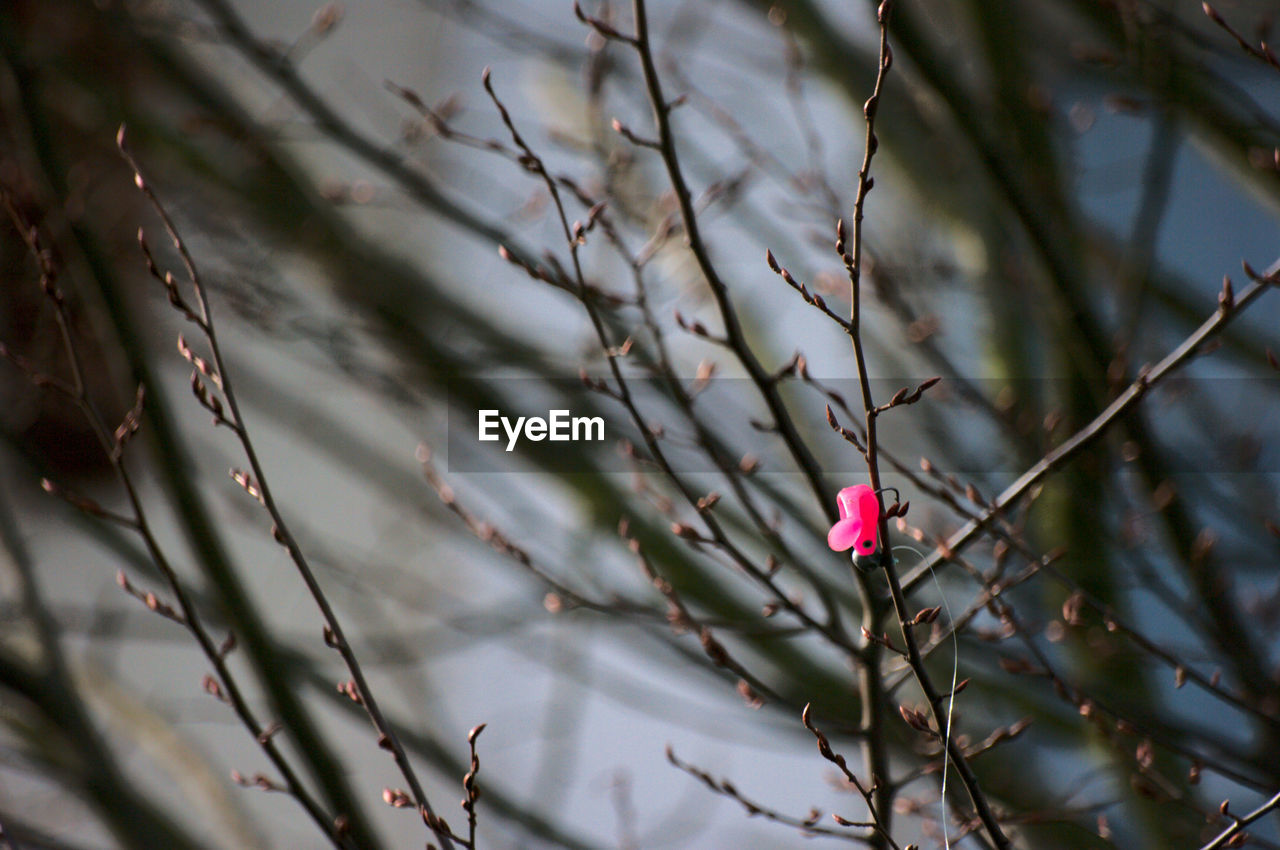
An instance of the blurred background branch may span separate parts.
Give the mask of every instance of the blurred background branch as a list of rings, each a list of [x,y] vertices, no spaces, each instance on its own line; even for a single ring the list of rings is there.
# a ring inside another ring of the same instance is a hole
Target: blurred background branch
[[[852,216],[878,54],[876,4],[648,2],[646,28],[622,4],[432,0],[410,4],[16,1],[0,9],[0,179],[47,251],[32,258],[23,227],[4,228],[0,319],[3,451],[0,826],[11,845],[58,847],[313,846],[323,835],[271,788],[271,760],[226,705],[200,689],[209,662],[180,627],[116,586],[117,570],[143,596],[164,577],[112,515],[130,515],[97,436],[70,405],[28,379],[70,374],[41,274],[55,267],[91,406],[120,423],[146,386],[138,433],[122,456],[180,585],[211,634],[236,634],[228,670],[270,729],[334,840],[358,846],[421,846],[422,817],[398,808],[395,773],[323,635],[323,619],[271,539],[272,525],[225,474],[239,453],[192,398],[165,287],[148,277],[134,234],[152,221],[112,143],[120,123],[203,271],[227,359],[279,503],[383,710],[432,804],[472,793],[479,847],[797,847],[809,833],[835,832],[881,848],[940,842],[945,817],[953,846],[988,845],[956,783],[941,801],[942,743],[909,672],[900,619],[928,680],[951,681],[950,635],[960,651],[953,741],[1014,847],[1280,847],[1273,799],[1280,777],[1277,299],[1269,296],[1280,190],[1280,109],[1268,3],[897,1],[886,34],[895,59],[876,106],[877,154],[862,236],[859,340],[867,353],[864,383],[849,352],[849,286],[833,219]],[[858,572],[824,545],[838,489],[865,478],[863,390],[878,404],[941,374],[916,404],[885,409],[876,440],[884,481],[902,492],[886,528],[904,595],[894,616],[884,575]],[[606,421],[604,442],[475,441],[477,410],[536,416],[558,408]],[[488,103],[479,79],[489,65],[505,115]],[[1173,351],[1177,371],[1153,387],[1143,381]],[[474,780],[467,731],[485,722]],[[459,837],[472,809],[439,808]]]

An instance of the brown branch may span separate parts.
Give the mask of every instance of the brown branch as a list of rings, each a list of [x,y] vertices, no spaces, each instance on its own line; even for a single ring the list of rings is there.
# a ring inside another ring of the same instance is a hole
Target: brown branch
[[[1243,51],[1274,69],[1280,71],[1280,60],[1265,41],[1261,41],[1257,46],[1251,43],[1229,24],[1217,10],[1207,2],[1202,2],[1202,11],[1217,25],[1234,38]]]
[[[872,776],[870,787],[866,786],[849,768],[844,756],[834,751],[827,737],[812,721],[810,714],[810,707],[807,703],[801,714],[802,724],[815,736],[819,753],[838,768],[846,781],[862,796],[872,820],[870,825],[895,850],[900,850],[899,846],[890,833],[889,824],[880,820],[875,797],[875,792],[883,778]]]
[[[731,541],[714,512],[700,506],[701,497],[676,473],[651,426],[640,410],[621,366],[621,348],[613,344],[599,309],[591,297],[581,265],[580,252],[583,242],[581,235],[570,222],[558,181],[550,174],[541,158],[525,141],[493,87],[490,73],[487,68],[482,78],[485,88],[521,155],[520,162],[525,169],[542,180],[551,196],[569,252],[573,271],[571,281],[579,301],[583,304],[607,362],[613,382],[612,387],[602,386],[623,405],[657,466],[674,485],[688,504],[696,510],[711,536],[708,542],[720,549],[753,580],[767,589],[778,603],[806,626],[823,635],[855,657],[859,650],[834,622],[828,623],[819,622],[798,605],[777,585],[771,570],[759,566],[738,546]]]
[[[827,306],[825,299],[819,293],[811,293],[805,285],[797,281],[785,267],[780,266],[772,252],[766,250],[766,263],[772,271],[793,289],[800,294],[804,302],[814,307],[825,316],[834,322],[847,334],[853,334],[853,327],[850,322],[837,314]]]
[[[703,651],[715,666],[724,668],[739,677],[738,691],[752,708],[763,706],[765,697],[774,702],[781,701],[779,695],[732,656],[707,625],[701,623],[684,602],[670,581],[659,574],[644,551],[639,540],[630,536],[624,527],[620,532],[637,558],[638,563],[647,580],[667,601],[671,608],[668,619],[674,632],[685,631],[697,634]]]
[[[902,585],[908,593],[925,580],[931,571],[947,561],[951,553],[956,553],[977,538],[994,519],[1026,494],[1047,476],[1097,440],[1117,421],[1143,399],[1149,390],[1189,361],[1228,324],[1266,291],[1280,282],[1280,259],[1259,275],[1249,270],[1252,283],[1233,297],[1230,304],[1224,304],[1181,344],[1155,365],[1141,370],[1136,380],[1090,422],[1031,467],[994,499],[990,508],[952,534],[941,547],[903,578]]]
[[[464,778],[463,783],[466,796],[462,805],[468,816],[468,837],[467,846],[475,850],[477,825],[476,805],[481,795],[480,789],[476,781],[480,766],[477,749],[477,739],[484,730],[487,724],[482,723],[470,730],[467,739],[470,751],[470,758],[469,769]]]
[[[681,760],[676,756],[672,747],[668,744],[666,751],[668,762],[701,782],[712,791],[737,802],[748,814],[800,830],[805,837],[822,836],[836,838],[857,843],[870,844],[869,840],[861,835],[818,825],[822,817],[821,811],[814,809],[804,818],[787,815],[756,802],[744,796],[730,780],[716,778],[706,771]],[[849,821],[832,815],[841,826],[870,828],[875,824]]]
[[[258,38],[227,0],[197,0],[232,46],[260,72],[275,83],[311,120],[319,131],[395,181],[415,203],[458,224],[488,241],[514,245],[510,235],[491,223],[484,221],[443,193],[430,179],[404,162],[393,146],[383,144],[363,134],[344,118],[312,87],[302,78],[290,58],[270,43]]]
[[[425,445],[420,445],[416,454],[425,480],[448,510],[456,516],[476,539],[489,545],[496,551],[512,560],[549,588],[558,599],[551,605],[557,609],[581,608],[607,614],[644,618],[648,620],[665,620],[666,616],[660,610],[619,599],[608,602],[593,599],[567,585],[538,563],[528,551],[511,541],[509,537],[491,524],[483,520],[463,504],[432,462],[431,453]]]
[[[9,215],[41,270],[41,287],[54,309],[63,349],[70,364],[73,380],[55,385],[70,398],[99,442],[130,506],[132,516],[125,517],[93,509],[84,501],[71,503],[88,513],[126,525],[137,533],[177,605],[176,611],[150,594],[143,593],[139,596],[150,609],[185,628],[192,636],[214,671],[221,696],[283,777],[285,791],[300,804],[334,847],[343,848],[350,846],[347,839],[310,793],[254,712],[227,662],[228,652],[211,635],[191,598],[152,530],[135,483],[125,463],[113,430],[106,423],[91,399],[84,378],[80,352],[73,335],[64,297],[56,285],[56,273],[48,253],[42,246],[37,228],[26,223],[16,208],[7,190],[0,190]],[[67,492],[52,482],[45,481],[45,491],[69,498]],[[121,584],[127,591],[132,589],[126,578]],[[33,381],[38,376],[28,372]]]
[[[871,485],[882,502],[877,450],[877,419],[884,408],[877,407],[872,396],[865,352],[861,335],[861,292],[863,221],[867,196],[874,185],[871,168],[878,146],[875,123],[885,80],[892,65],[892,53],[888,40],[888,20],[892,10],[892,0],[883,0],[877,10],[880,40],[878,69],[873,92],[864,104],[866,131],[863,159],[858,176],[858,186],[853,213],[851,246],[846,246],[844,220],[838,221],[836,250],[844,259],[850,282],[851,294],[851,335],[866,421],[866,455]],[[913,631],[908,624],[912,617],[894,567],[889,540],[887,519],[881,503],[879,529],[881,545],[880,564],[887,578],[893,604],[901,629],[909,664],[931,708],[939,731],[946,725],[943,698],[933,683],[925,667]],[[974,774],[966,762],[957,741],[948,735],[940,736],[979,818],[995,845],[1002,850],[1011,846],[999,824]]]
[[[1237,839],[1237,836],[1246,835],[1243,831],[1246,826],[1260,819],[1271,812],[1280,809],[1280,791],[1251,813],[1241,817],[1235,817],[1232,824],[1212,840],[1202,846],[1199,850],[1216,850],[1223,847],[1232,846],[1243,846],[1244,841]],[[1221,807],[1222,812],[1230,816],[1226,800]],[[1239,840],[1239,844],[1235,843],[1234,839]]]
[[[711,292],[721,317],[728,344],[757,388],[788,451],[799,467],[828,522],[834,522],[839,518],[833,500],[829,499],[816,459],[801,437],[779,393],[777,382],[763,367],[748,344],[726,285],[712,262],[708,247],[702,237],[693,200],[680,163],[670,119],[673,103],[666,98],[657,71],[649,29],[645,0],[632,0],[636,31],[634,45],[639,56],[660,146],[660,151],[679,210],[688,246]],[[869,644],[851,653],[857,665],[863,715],[864,753],[870,773],[887,776],[888,761],[883,740],[883,696],[879,674],[880,646]],[[875,597],[866,576],[857,573],[855,577],[864,614],[864,627],[877,630],[884,605]],[[880,817],[887,823],[892,814],[891,793],[886,785],[880,800]]]
[[[135,173],[135,182],[156,212],[181,259],[198,306],[198,315],[193,319],[204,335],[212,356],[214,382],[226,404],[225,421],[236,435],[251,471],[255,495],[272,519],[272,537],[284,547],[323,618],[328,642],[341,656],[352,678],[358,697],[378,735],[378,744],[391,752],[393,759],[410,788],[426,822],[445,850],[450,850],[456,837],[441,827],[399,737],[384,716],[357,657],[333,608],[275,501],[254,444],[246,427],[212,320],[208,295],[191,254],[164,206],[146,181],[137,162],[126,145],[124,126],[117,135],[118,148]],[[204,371],[196,364],[196,376]]]
[[[698,442],[727,481],[756,528],[786,563],[806,577],[823,605],[827,620],[824,626],[835,635],[837,644],[853,650],[840,620],[838,604],[814,572],[795,556],[775,528],[765,519],[744,483],[745,475],[736,461],[726,457],[716,436],[693,411],[694,396],[676,376],[661,330],[649,305],[643,279],[646,256],[633,254],[626,246],[606,208],[606,203],[589,195],[572,177],[548,172],[543,161],[526,146],[513,148],[493,138],[483,139],[458,130],[413,91],[388,81],[385,85],[433,126],[442,138],[500,156],[573,195],[589,211],[584,236],[598,224],[605,237],[632,270],[636,292],[634,303],[641,310],[645,326],[652,333],[657,351],[656,369],[696,433]],[[533,265],[502,246],[498,253],[530,277],[578,297],[584,291],[591,292],[587,283],[570,280]],[[699,321],[685,322],[677,311],[676,322],[684,330],[715,344],[727,345],[727,340],[711,335]],[[599,379],[584,378],[591,388],[627,405],[618,391]],[[603,352],[609,357],[625,356],[629,346],[612,346],[602,337]],[[759,570],[739,561],[738,565],[761,581]],[[632,415],[635,426],[645,433],[646,425]],[[675,473],[658,462],[657,468],[672,477]],[[562,205],[557,207],[563,225],[566,219]],[[778,599],[786,599],[775,587],[771,590]],[[581,243],[576,239],[569,243],[572,251]],[[559,199],[559,192],[551,192],[554,201]],[[780,607],[795,607],[784,602]]]
[[[1280,725],[1280,720],[1274,714],[1243,698],[1183,662],[1170,652],[1119,617],[1112,608],[1088,592],[1077,582],[1054,566],[1062,550],[1039,555],[1012,530],[1005,528],[1003,520],[985,525],[985,533],[1022,555],[1035,567],[1042,570],[1055,581],[1072,593],[1074,597],[1101,615],[1108,630],[1123,634],[1139,648],[1168,666],[1177,676],[1193,683],[1222,701],[1250,714],[1270,726]],[[887,461],[918,490],[945,504],[967,521],[980,521],[983,512],[966,507],[945,487],[932,485],[913,469],[882,448],[878,455]],[[1027,579],[1031,576],[1024,572],[1017,578],[1001,582],[1000,587],[1004,590]],[[936,643],[922,651],[925,658],[937,647]],[[889,685],[890,692],[900,685],[900,681]],[[963,623],[967,616],[961,616],[956,623]],[[986,603],[980,599],[976,606],[980,608]],[[957,556],[956,562],[965,565]]]
[[[954,561],[976,581],[984,585],[985,590],[977,605],[988,609],[995,618],[1008,626],[1010,635],[1016,636],[1034,659],[1035,665],[1023,659],[1003,658],[1000,665],[1010,674],[1040,677],[1050,683],[1058,696],[1069,703],[1083,716],[1091,720],[1100,731],[1106,731],[1099,725],[1103,715],[1111,718],[1117,728],[1153,741],[1169,752],[1201,765],[1242,786],[1262,790],[1266,787],[1261,782],[1219,761],[1204,755],[1179,742],[1176,734],[1167,734],[1142,722],[1129,718],[1058,673],[1050,658],[1040,648],[1009,602],[1007,591],[1042,571],[1058,578],[1064,584],[1071,585],[1052,563],[1056,558],[1049,556],[1038,558],[1028,555],[1033,561],[1016,576],[994,583],[982,576],[976,567],[959,555]],[[1108,631],[1112,630],[1114,614],[1105,611]],[[1015,543],[1025,555],[1030,547]],[[1177,796],[1173,789],[1166,788],[1171,797]],[[971,758],[976,754],[971,751],[966,756]]]
[[[740,320],[729,296],[728,288],[711,259],[709,250],[702,236],[693,198],[681,167],[670,119],[673,103],[665,98],[656,66],[649,31],[645,0],[633,0],[636,34],[632,42],[639,56],[656,127],[661,155],[679,208],[688,246],[711,292],[721,317],[729,345],[758,389],[785,443],[830,522],[834,522],[839,516],[828,497],[817,461],[801,437],[770,374],[762,365],[748,344]]]

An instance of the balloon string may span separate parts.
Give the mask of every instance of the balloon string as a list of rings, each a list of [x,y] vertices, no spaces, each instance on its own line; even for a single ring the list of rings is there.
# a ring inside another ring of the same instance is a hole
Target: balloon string
[[[953,647],[953,664],[946,716],[943,752],[944,756],[940,802],[940,817],[944,839],[944,850],[950,850],[948,819],[946,808],[949,763],[949,752],[958,673],[959,652],[958,647],[958,638],[954,625],[954,619],[948,602],[935,573],[930,565],[930,575],[942,601],[948,622],[952,628],[951,636]],[[900,545],[893,547],[893,552],[904,549],[916,555],[922,563],[926,557],[911,546]]]

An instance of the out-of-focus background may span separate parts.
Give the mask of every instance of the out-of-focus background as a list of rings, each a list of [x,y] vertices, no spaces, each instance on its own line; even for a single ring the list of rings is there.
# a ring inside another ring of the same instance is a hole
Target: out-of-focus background
[[[147,271],[136,237],[141,226],[163,269],[182,268],[115,143],[118,126],[202,271],[232,381],[274,492],[438,811],[460,832],[468,730],[482,722],[478,847],[711,848],[788,847],[869,837],[830,818],[866,819],[864,802],[819,755],[799,716],[804,705],[863,777],[862,701],[852,648],[884,578],[856,579],[824,541],[835,490],[867,479],[864,459],[827,424],[827,406],[852,429],[862,408],[849,336],[768,268],[765,249],[841,317],[851,302],[833,222],[851,216],[877,63],[876,5],[801,0],[650,3],[650,34],[680,156],[711,261],[796,435],[788,441],[740,351],[719,344],[726,317],[688,247],[636,51],[606,34],[635,31],[630,4],[582,4],[607,33],[583,24],[568,1],[420,0],[393,2],[12,0],[0,8],[0,179],[13,209],[3,228],[0,501],[0,827],[12,847],[325,847],[331,843],[290,795],[239,786],[228,777],[278,776],[230,708],[201,689],[209,664],[187,632],[117,584],[175,602],[137,534],[73,503],[129,515],[119,480],[80,411],[24,371],[68,376],[64,339],[17,221],[37,226],[54,268],[91,401],[114,428],[146,384],[141,429],[124,454],[152,529],[215,635],[240,635],[230,668],[328,813],[346,809],[361,844],[409,848],[433,840],[415,813],[382,802],[403,780],[360,709],[335,687],[350,676],[322,637],[322,619],[260,508],[226,473],[246,465],[238,443],[197,404],[175,336],[200,341]],[[863,332],[876,401],[937,374],[941,384],[880,420],[887,478],[913,506],[892,540],[902,573],[1217,311],[1225,274],[1238,294],[1280,255],[1280,72],[1266,59],[1272,4],[1222,1],[1214,10],[1259,56],[1193,3],[898,1],[888,30],[894,58],[877,114],[878,147],[864,225]],[[953,718],[978,776],[1017,847],[1199,848],[1229,824],[1280,789],[1277,369],[1279,293],[1252,302],[1216,341],[1006,515],[1005,539],[982,539],[910,593],[913,608],[947,604],[935,630],[919,629],[936,683],[969,678]],[[895,706],[923,703],[900,658],[878,660],[886,716],[874,736],[890,773],[896,842],[941,846],[937,748],[902,723]],[[597,219],[579,252],[590,304],[671,464],[655,466],[623,404],[583,387],[578,372],[614,381],[596,329],[573,286],[571,257],[547,185],[529,169],[480,80],[483,68],[523,140],[558,182],[570,222]],[[530,417],[558,407],[605,419],[603,443],[482,443],[474,437],[481,408]],[[954,846],[986,846],[953,773],[946,794]],[[731,546],[683,539],[704,520],[679,488],[723,496],[713,509]],[[686,612],[657,591],[617,528],[621,519]],[[1251,846],[1280,847],[1274,813],[1250,825]],[[714,790],[668,761],[666,751],[737,788]],[[724,643],[733,664],[716,666],[698,632]]]

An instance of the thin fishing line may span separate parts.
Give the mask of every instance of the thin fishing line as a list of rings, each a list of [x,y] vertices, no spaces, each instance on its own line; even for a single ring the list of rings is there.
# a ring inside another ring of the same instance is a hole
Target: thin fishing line
[[[946,808],[949,761],[949,752],[955,697],[958,675],[958,637],[954,625],[954,619],[948,602],[932,566],[930,566],[930,575],[942,601],[951,629],[951,636],[953,647],[953,665],[946,718],[943,753],[944,757],[940,804],[940,816],[944,838],[944,850],[950,850],[948,816]],[[925,556],[913,547],[906,545],[892,546],[892,553],[904,548],[916,555],[920,562],[926,561]]]

